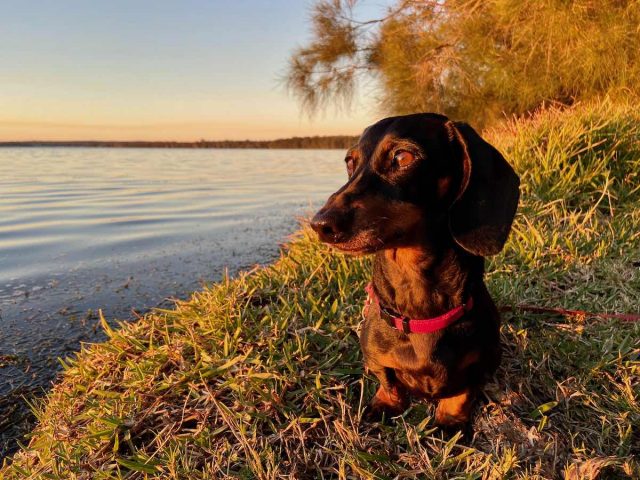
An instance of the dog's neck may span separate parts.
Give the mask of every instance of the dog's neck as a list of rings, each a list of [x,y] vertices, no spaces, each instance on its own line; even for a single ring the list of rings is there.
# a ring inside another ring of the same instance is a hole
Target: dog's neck
[[[466,302],[478,283],[481,283],[484,271],[484,258],[470,255],[452,243],[438,246],[427,244],[419,246],[383,250],[377,253],[374,265],[374,284],[383,305],[411,318],[425,318],[440,315]]]

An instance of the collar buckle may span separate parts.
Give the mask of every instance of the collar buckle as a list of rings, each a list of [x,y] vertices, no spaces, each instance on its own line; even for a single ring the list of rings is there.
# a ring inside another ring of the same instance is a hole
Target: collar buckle
[[[403,333],[408,335],[409,334],[411,333],[410,324],[410,318],[405,316],[403,317],[402,318],[402,329]]]

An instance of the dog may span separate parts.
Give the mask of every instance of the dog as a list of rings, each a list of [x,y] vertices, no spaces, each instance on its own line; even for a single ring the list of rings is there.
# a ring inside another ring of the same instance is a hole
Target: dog
[[[442,427],[463,427],[469,423],[475,396],[500,364],[499,313],[484,283],[484,257],[499,253],[507,240],[519,201],[519,178],[501,154],[466,123],[451,121],[445,116],[430,112],[386,118],[365,129],[358,142],[345,156],[348,182],[330,197],[310,222],[321,241],[350,254],[375,254],[372,279],[369,285],[360,340],[366,369],[378,378],[380,385],[368,408],[372,418],[388,418],[404,413],[413,397],[437,401],[435,423]]]

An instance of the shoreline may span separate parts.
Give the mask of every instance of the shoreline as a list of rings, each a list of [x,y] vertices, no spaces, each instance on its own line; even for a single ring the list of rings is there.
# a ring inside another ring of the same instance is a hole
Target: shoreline
[[[4,304],[0,302],[1,320],[3,324],[4,339],[0,343],[6,347],[0,357],[3,378],[7,383],[0,385],[0,461],[17,450],[16,444],[33,425],[34,418],[29,403],[45,396],[60,379],[62,359],[75,356],[80,351],[82,344],[104,343],[108,338],[103,329],[98,312],[102,310],[108,319],[117,319],[117,322],[131,323],[158,309],[173,308],[178,303],[186,301],[197,292],[228,277],[233,278],[257,266],[266,265],[277,259],[282,248],[284,238],[270,238],[270,247],[260,247],[238,256],[217,252],[215,261],[220,266],[211,270],[206,279],[187,276],[187,272],[179,270],[177,266],[162,268],[164,274],[143,259],[136,269],[127,269],[126,273],[104,267],[83,272],[73,280],[68,273],[57,278],[55,287],[49,286],[42,288],[38,285],[52,282],[45,280],[31,282],[20,293],[4,299]],[[57,335],[63,335],[54,345],[48,338],[52,330],[46,326],[53,324],[67,325]],[[25,344],[25,341],[19,341],[26,347],[9,350],[8,345],[16,345],[24,333],[34,336]],[[34,331],[34,326],[26,327],[36,321],[44,324]],[[177,262],[188,262],[184,256],[177,257]],[[88,290],[79,286],[85,283],[92,286]],[[116,320],[109,320],[114,327]],[[290,225],[297,223],[293,218]]]
[[[208,284],[215,283],[226,277],[233,279],[244,271],[268,264],[277,258],[277,253],[272,254],[256,264],[239,265],[230,270],[226,267],[220,272],[216,272],[209,281],[200,284],[200,288],[183,288],[172,295],[165,297],[155,304],[143,303],[139,306],[129,305],[111,305],[105,304],[104,309],[95,310],[90,308],[83,310],[76,307],[72,312],[64,308],[53,313],[53,321],[57,316],[61,320],[85,327],[76,337],[66,340],[62,351],[47,349],[45,358],[35,359],[18,354],[0,354],[0,365],[4,370],[4,377],[11,379],[12,386],[2,385],[0,392],[0,455],[0,462],[20,449],[17,442],[24,442],[25,437],[36,424],[31,405],[45,398],[62,378],[64,361],[77,355],[81,350],[83,345],[99,344],[109,340],[103,326],[101,316],[103,310],[107,312],[108,322],[113,329],[119,324],[126,324],[138,321],[140,318],[159,310],[175,308],[176,304],[185,302]],[[4,317],[0,320],[12,320],[12,317]],[[33,313],[27,320],[35,318]],[[14,383],[20,384],[15,388]]]

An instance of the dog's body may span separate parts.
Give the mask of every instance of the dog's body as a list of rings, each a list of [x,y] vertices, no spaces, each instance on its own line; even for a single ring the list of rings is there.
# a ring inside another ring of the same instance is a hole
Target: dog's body
[[[377,302],[371,302],[366,309],[361,341],[366,365],[380,381],[380,387],[370,405],[371,413],[397,415],[407,408],[410,395],[437,400],[436,423],[445,426],[454,426],[468,422],[475,393],[500,362],[499,314],[484,284],[484,256],[498,253],[506,240],[517,207],[519,180],[504,158],[465,124],[454,123],[435,113],[386,118],[365,130],[357,146],[350,150],[346,160],[350,178],[346,185],[333,195],[313,219],[312,225],[323,240],[351,253],[376,253],[371,287]],[[399,330],[388,323],[389,309],[397,316],[414,319],[426,319],[440,316],[467,303],[471,306],[455,323],[430,333],[410,333]]]
[[[437,412],[437,422],[442,425],[464,423],[468,418],[473,392],[482,385],[484,378],[498,367],[500,356],[499,331],[499,315],[482,281],[483,259],[454,259],[457,253],[449,251],[436,256],[431,252],[405,252],[400,250],[390,254],[386,251],[377,254],[374,265],[373,287],[378,292],[382,305],[395,305],[395,310],[415,318],[433,317],[447,311],[451,304],[460,305],[466,298],[473,297],[473,308],[458,321],[449,327],[430,334],[406,334],[389,326],[381,317],[379,308],[368,308],[361,336],[361,344],[367,366],[381,382],[381,387],[371,406],[375,413],[399,414],[407,407],[408,395],[435,400],[451,398],[451,402],[442,402]],[[443,406],[452,403],[453,412]]]

